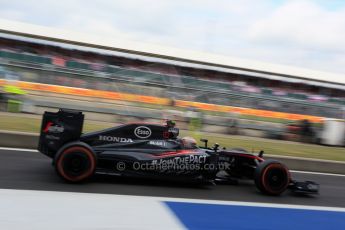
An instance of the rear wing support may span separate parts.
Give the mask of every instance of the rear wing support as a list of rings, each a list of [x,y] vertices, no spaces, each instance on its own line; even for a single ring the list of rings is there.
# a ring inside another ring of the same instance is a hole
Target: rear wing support
[[[83,126],[84,118],[84,114],[80,111],[65,109],[61,109],[57,112],[45,112],[43,115],[41,127],[38,147],[38,151],[50,157],[54,157],[55,154],[60,148],[62,146],[68,142],[79,140],[81,135]]]

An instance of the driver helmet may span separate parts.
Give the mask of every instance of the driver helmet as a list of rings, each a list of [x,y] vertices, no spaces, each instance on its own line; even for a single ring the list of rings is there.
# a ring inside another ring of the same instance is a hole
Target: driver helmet
[[[192,149],[197,147],[197,141],[192,137],[184,137],[181,139],[182,145],[183,147],[187,149]]]

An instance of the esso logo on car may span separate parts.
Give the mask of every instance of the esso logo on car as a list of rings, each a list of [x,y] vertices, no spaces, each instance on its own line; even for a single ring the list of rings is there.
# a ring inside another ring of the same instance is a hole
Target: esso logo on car
[[[143,139],[150,137],[152,133],[150,129],[151,128],[149,128],[145,126],[140,126],[136,128],[135,127],[134,133],[136,137]]]

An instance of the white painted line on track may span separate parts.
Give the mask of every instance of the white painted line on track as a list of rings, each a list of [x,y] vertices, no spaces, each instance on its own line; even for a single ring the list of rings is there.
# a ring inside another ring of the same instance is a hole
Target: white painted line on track
[[[328,173],[318,172],[305,171],[293,170],[289,170],[294,173],[309,174],[319,175],[332,176],[336,176],[345,177],[345,175],[343,174]],[[5,147],[0,147],[0,150],[12,151],[29,152],[37,152],[38,154],[38,150],[32,149],[15,148]]]
[[[290,172],[304,174],[310,174],[319,175],[332,176],[345,177],[345,175],[343,174],[328,173],[318,172],[304,171],[294,170],[290,170]]]
[[[272,208],[300,209],[307,210],[333,211],[340,212],[345,212],[345,208],[339,207],[320,206],[304,205],[296,205],[288,204],[272,203],[250,202],[234,201],[212,200],[203,199],[203,200],[198,199],[186,198],[159,197],[153,196],[143,196],[111,194],[82,193],[72,192],[50,191],[26,190],[4,189],[0,189],[0,201],[4,201],[6,196],[13,196],[14,199],[18,201],[17,197],[21,195],[25,195],[27,197],[32,199],[36,196],[40,197],[42,196],[48,198],[56,196],[65,197],[72,201],[78,198],[94,198],[100,201],[110,199],[116,199],[118,205],[114,205],[114,208],[121,208],[122,201],[119,204],[117,200],[124,201],[129,200],[135,204],[135,207],[140,207],[148,201],[173,202],[182,202],[202,204],[230,205],[239,206],[265,207]],[[145,210],[150,210],[146,206]],[[142,204],[139,202],[143,202]]]
[[[0,147],[0,150],[14,151],[29,152],[39,152],[35,149],[30,149],[16,148],[4,147]]]
[[[319,162],[336,163],[345,164],[343,161],[328,160],[324,159],[318,159],[302,157],[287,156],[279,155],[275,155],[265,154],[266,157],[275,157],[281,159],[285,159],[283,158],[290,159],[300,160],[313,161]]]

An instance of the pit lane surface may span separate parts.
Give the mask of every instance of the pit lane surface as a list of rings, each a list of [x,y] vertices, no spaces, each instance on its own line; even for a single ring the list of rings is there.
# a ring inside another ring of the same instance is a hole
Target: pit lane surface
[[[98,176],[89,182],[82,184],[68,184],[61,180],[56,174],[52,166],[50,159],[37,152],[32,152],[13,150],[0,150],[0,189],[15,189],[76,192],[130,195],[166,197],[220,200],[275,203],[322,206],[345,207],[345,177],[341,176],[301,173],[292,173],[293,177],[298,180],[313,180],[321,184],[320,196],[299,196],[293,195],[289,192],[284,193],[282,196],[276,197],[265,196],[259,193],[252,182],[241,182],[240,185],[234,185],[200,186],[160,181],[143,180],[105,176]]]

